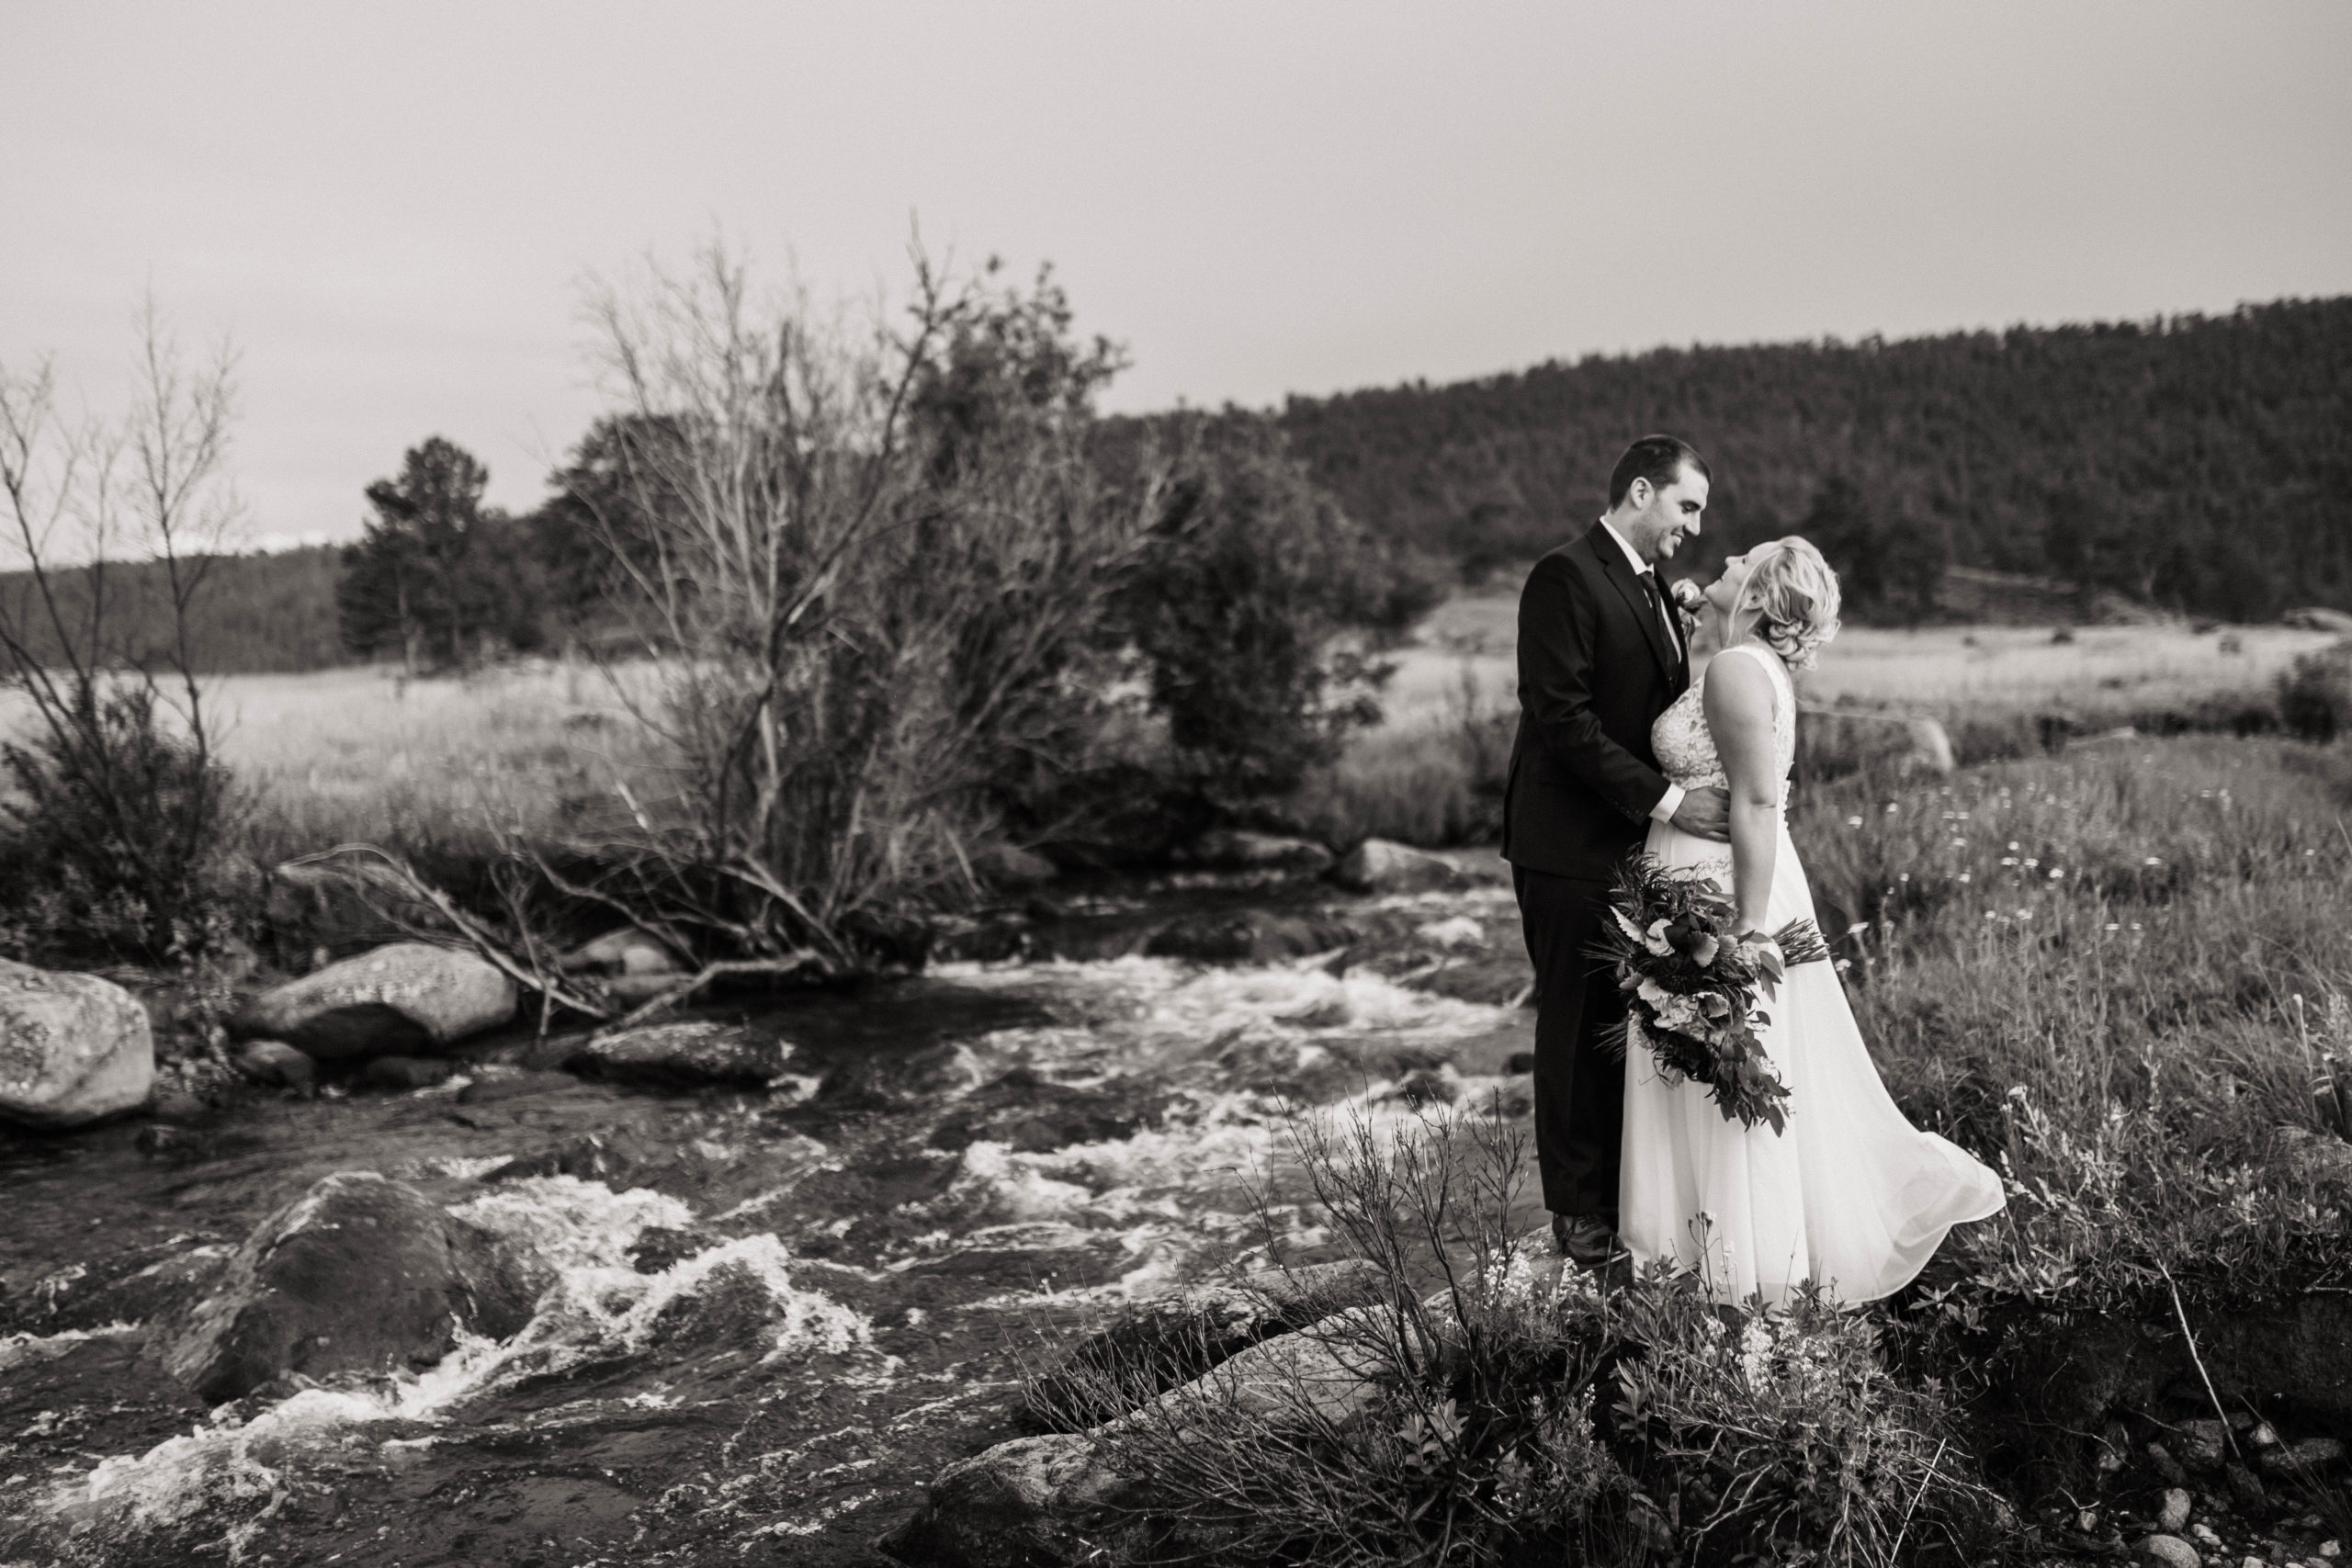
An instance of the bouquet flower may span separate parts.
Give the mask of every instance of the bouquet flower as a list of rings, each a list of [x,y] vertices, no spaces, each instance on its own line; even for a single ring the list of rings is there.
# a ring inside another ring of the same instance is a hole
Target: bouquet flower
[[[1785,1132],[1784,1104],[1790,1092],[1763,1050],[1758,1029],[1770,1021],[1758,999],[1774,998],[1787,964],[1827,960],[1829,952],[1810,920],[1792,921],[1768,940],[1736,933],[1734,902],[1707,876],[1674,874],[1649,855],[1638,855],[1622,867],[1597,951],[1613,964],[1629,1005],[1622,1049],[1644,1044],[1670,1082],[1686,1077],[1706,1085],[1725,1119],[1737,1119],[1749,1128],[1767,1121],[1778,1134]]]

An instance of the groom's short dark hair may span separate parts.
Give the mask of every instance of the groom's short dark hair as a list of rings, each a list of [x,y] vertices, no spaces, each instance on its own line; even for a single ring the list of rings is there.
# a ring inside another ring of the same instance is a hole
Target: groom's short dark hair
[[[1635,478],[1646,479],[1655,490],[1664,490],[1677,479],[1685,464],[1711,481],[1712,476],[1707,465],[1693,447],[1679,438],[1660,434],[1644,436],[1631,445],[1616,465],[1610,480],[1609,505],[1612,510],[1623,502]]]

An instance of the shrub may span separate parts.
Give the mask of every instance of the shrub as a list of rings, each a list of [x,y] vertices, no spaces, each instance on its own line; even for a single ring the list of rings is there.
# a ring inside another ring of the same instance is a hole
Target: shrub
[[[2299,658],[2279,682],[2278,705],[2281,721],[2288,731],[2304,739],[2325,742],[2343,733],[2352,733],[2352,638]]]
[[[1788,1313],[1715,1307],[1684,1280],[1652,1276],[1602,1293],[1550,1258],[1548,1235],[1513,1240],[1527,1151],[1515,1120],[1446,1112],[1414,1119],[1391,1139],[1365,1122],[1293,1122],[1295,1155],[1325,1217],[1351,1251],[1377,1264],[1391,1287],[1386,1306],[1342,1313],[1256,1351],[1248,1375],[1210,1376],[1097,1432],[1114,1471],[1147,1479],[1148,1528],[1120,1531],[1114,1551],[1178,1551],[1193,1561],[1234,1564],[1503,1564],[1676,1558],[1705,1565],[1767,1559],[1860,1563],[1972,1560],[1998,1515],[1932,1390],[1902,1388],[1883,1365],[1871,1317],[1805,1301]]]
[[[254,888],[239,878],[228,841],[237,827],[239,806],[228,770],[170,726],[147,686],[127,683],[93,698],[75,724],[44,727],[30,743],[0,745],[0,763],[16,795],[0,812],[7,831],[0,842],[0,874],[15,894],[6,944],[24,957],[165,962],[200,956],[243,931],[254,915]]]
[[[1121,597],[1123,625],[1136,646],[1152,705],[1166,716],[1182,771],[1202,792],[1222,802],[1244,802],[1294,790],[1311,768],[1337,759],[1349,730],[1377,722],[1381,713],[1373,694],[1389,672],[1363,643],[1399,634],[1436,601],[1436,583],[1407,570],[1352,522],[1284,449],[1279,430],[1265,422],[1244,419],[1187,424],[1159,491],[1148,546]]]
[[[234,355],[224,344],[210,364],[190,369],[151,304],[141,320],[134,399],[121,420],[67,423],[56,412],[54,380],[46,365],[25,376],[0,366],[0,528],[26,568],[0,596],[0,684],[22,694],[33,735],[0,746],[0,766],[16,795],[0,812],[11,832],[0,847],[0,869],[12,899],[0,937],[20,953],[153,962],[202,957],[236,925],[226,840],[236,822],[228,774],[214,761],[205,692],[191,661],[194,614],[236,507],[220,481],[232,423]],[[107,574],[126,546],[162,604],[108,595]],[[60,555],[84,557],[77,593],[59,570]]]

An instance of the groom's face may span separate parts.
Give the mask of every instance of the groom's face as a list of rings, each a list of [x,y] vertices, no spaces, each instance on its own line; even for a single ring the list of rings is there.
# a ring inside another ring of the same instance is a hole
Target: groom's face
[[[1628,528],[1622,531],[1634,548],[1652,562],[1673,557],[1684,537],[1699,535],[1710,489],[1707,478],[1685,463],[1669,484],[1653,490],[1645,480],[1636,479],[1626,497],[1635,506]]]

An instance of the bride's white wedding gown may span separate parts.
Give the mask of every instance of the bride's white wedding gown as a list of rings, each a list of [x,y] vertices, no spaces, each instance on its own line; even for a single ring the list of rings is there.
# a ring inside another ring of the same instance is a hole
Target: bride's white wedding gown
[[[1911,1127],[1885,1089],[1868,1054],[1834,965],[1822,961],[1790,968],[1775,999],[1762,1000],[1771,1021],[1758,1033],[1789,1093],[1785,1134],[1726,1119],[1701,1085],[1666,1081],[1638,1042],[1628,1053],[1621,1171],[1620,1237],[1640,1265],[1661,1259],[1696,1271],[1717,1300],[1780,1304],[1809,1280],[1833,1299],[1853,1303],[1890,1295],[1918,1274],[1952,1225],[1990,1217],[2004,1205],[2002,1187],[1995,1173],[1944,1138]],[[1703,673],[1653,727],[1654,750],[1668,778],[1687,788],[1727,782],[1703,716]],[[1650,829],[1645,850],[1667,866],[1712,875],[1728,891],[1733,882],[1731,848],[1658,822]],[[1716,657],[1751,657],[1767,670],[1775,695],[1776,764],[1784,808],[1796,740],[1796,700],[1788,671],[1768,647],[1743,642]],[[1784,820],[1781,823],[1765,930],[1815,916],[1808,887]]]

